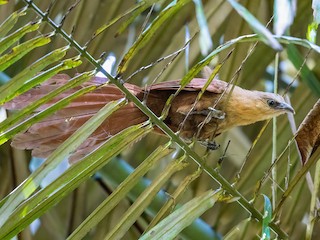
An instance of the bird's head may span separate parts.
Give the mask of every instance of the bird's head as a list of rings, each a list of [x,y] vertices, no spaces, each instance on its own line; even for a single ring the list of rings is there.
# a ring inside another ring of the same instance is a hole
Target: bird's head
[[[260,112],[263,114],[268,115],[265,117],[269,118],[280,115],[286,113],[292,113],[294,114],[295,112],[291,105],[285,102],[284,98],[281,96],[277,94],[272,93],[262,92],[255,91],[258,97],[257,108],[258,108],[258,112]]]
[[[231,125],[238,126],[251,124],[255,122],[261,121],[275,117],[285,113],[294,113],[294,109],[287,103],[285,101],[283,97],[277,94],[257,91],[252,91],[243,89],[236,87],[231,95],[226,111],[227,114],[230,119],[236,119],[238,120]]]

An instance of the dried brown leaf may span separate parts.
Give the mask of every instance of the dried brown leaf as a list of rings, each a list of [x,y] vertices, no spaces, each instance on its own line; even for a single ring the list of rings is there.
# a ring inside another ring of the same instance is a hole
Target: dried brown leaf
[[[301,155],[302,163],[305,164],[306,162],[311,156],[315,150],[316,150],[320,143],[320,98],[315,104],[306,117],[300,125],[299,128],[297,132],[296,141]]]

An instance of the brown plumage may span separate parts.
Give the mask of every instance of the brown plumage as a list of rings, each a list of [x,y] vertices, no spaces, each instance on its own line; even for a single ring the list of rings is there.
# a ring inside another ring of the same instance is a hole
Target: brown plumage
[[[255,122],[264,120],[288,112],[294,112],[293,108],[285,102],[282,96],[270,93],[246,90],[235,85],[231,93],[232,86],[223,81],[213,80],[199,101],[196,101],[197,97],[207,80],[199,78],[195,78],[174,98],[167,116],[164,122],[174,131],[180,130],[180,136],[186,139],[196,138],[200,141],[205,141],[235,126],[247,125]],[[77,99],[63,109],[58,111],[53,115],[32,126],[24,133],[19,134],[11,141],[14,147],[22,149],[32,149],[32,155],[45,158],[76,130],[108,102],[124,97],[123,93],[115,86],[111,84],[102,87]],[[110,117],[79,147],[78,153],[84,154],[91,151],[111,136],[132,125],[140,123],[148,119],[133,103],[129,103],[116,112]],[[167,100],[170,95],[175,93],[180,88],[180,81],[176,80],[152,85],[145,90],[131,84],[124,84],[128,89],[140,99],[146,101],[147,105],[156,115],[160,116]],[[62,85],[70,78],[66,75],[58,75],[47,82],[18,97],[4,106],[8,109],[20,109]],[[55,102],[81,88],[79,87],[62,94],[49,103],[38,109],[40,111]],[[81,86],[104,83],[106,79],[95,77]]]

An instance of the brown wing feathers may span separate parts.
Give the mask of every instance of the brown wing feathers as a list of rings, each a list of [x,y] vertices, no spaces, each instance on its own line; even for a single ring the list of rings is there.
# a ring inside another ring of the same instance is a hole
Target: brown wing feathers
[[[180,80],[175,80],[171,81],[163,82],[151,85],[149,89],[152,90],[178,90],[180,87]],[[182,90],[186,91],[197,91],[201,90],[206,83],[208,79],[199,78],[195,78],[190,81],[190,83]],[[207,88],[206,91],[219,94],[223,92],[226,88],[228,84],[226,82],[215,79]]]
[[[111,101],[123,98],[124,95],[116,86],[107,84],[92,92],[84,95],[76,99],[66,107],[58,111],[54,114],[29,128],[25,133],[18,134],[12,141],[12,146],[22,149],[32,149],[32,155],[40,157],[47,157],[54,150],[75,131],[106,104]],[[132,125],[140,123],[148,119],[133,103],[129,103],[110,116],[79,148],[73,157],[73,159],[77,158],[91,151],[111,136]],[[60,73],[45,83],[25,93],[5,105],[6,109],[20,109],[24,107],[66,83],[70,78],[66,75]],[[149,93],[147,101],[147,105],[158,115],[160,115],[167,98],[173,93],[180,88],[180,80],[175,80],[152,85],[148,89]],[[91,80],[76,88],[65,92],[54,99],[50,102],[40,107],[37,111],[41,111],[57,101],[71,94],[82,87],[94,84],[99,85],[106,83],[106,78],[94,77]],[[191,81],[183,90],[181,94],[188,92],[195,92],[190,95],[190,103],[186,99],[186,104],[190,104],[194,101],[198,91],[203,87],[207,80],[196,78]],[[215,79],[209,86],[206,91],[212,93],[218,94],[223,92],[227,88],[227,83]],[[181,114],[176,108],[175,103],[181,103],[182,98],[178,97],[176,102],[173,102],[172,108],[174,112],[172,114],[178,114],[183,115],[176,119],[179,122],[172,122],[169,117],[166,122],[173,130],[176,130],[184,113]],[[143,90],[135,85],[125,83],[125,87],[142,100],[144,96]]]

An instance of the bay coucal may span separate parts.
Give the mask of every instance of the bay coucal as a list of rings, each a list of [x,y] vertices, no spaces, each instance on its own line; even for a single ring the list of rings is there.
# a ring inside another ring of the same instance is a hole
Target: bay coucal
[[[163,121],[175,132],[179,131],[181,137],[188,140],[195,138],[199,141],[206,141],[234,127],[246,125],[271,118],[289,112],[294,112],[293,108],[278,94],[247,90],[227,83],[218,79],[214,79],[204,92],[200,99],[198,99],[199,93],[208,80],[203,78],[195,78],[173,98],[170,109]],[[69,95],[83,87],[94,84],[99,85],[104,84],[99,88],[76,99],[66,107],[30,127],[26,132],[18,134],[12,140],[12,146],[21,149],[32,149],[32,156],[46,157],[83,124],[107,103],[125,97],[123,93],[115,86],[111,84],[105,84],[108,79],[94,76],[91,80],[74,89],[65,92],[36,110],[41,111],[55,102]],[[131,101],[111,115],[78,149],[79,156],[90,152],[111,136],[130,126],[144,122],[148,119]],[[147,105],[156,115],[160,116],[168,98],[180,88],[180,80],[175,80],[154,84],[144,89],[132,84],[124,83],[125,87],[140,99],[145,101]],[[34,88],[5,104],[6,109],[20,109],[24,107],[55,89],[65,84],[70,78],[64,74],[58,74],[38,87]],[[156,128],[157,133],[162,131]]]

